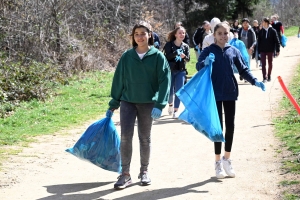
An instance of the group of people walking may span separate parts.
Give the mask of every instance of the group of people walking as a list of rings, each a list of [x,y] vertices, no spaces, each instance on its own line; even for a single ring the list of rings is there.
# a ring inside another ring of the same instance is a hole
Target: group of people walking
[[[131,33],[132,41],[132,47],[123,53],[117,66],[112,83],[111,94],[107,116],[111,116],[115,109],[120,108],[121,142],[121,147],[122,172],[113,187],[117,189],[123,189],[132,183],[130,172],[130,168],[132,152],[132,142],[135,123],[137,119],[137,127],[140,146],[140,171],[138,175],[141,185],[150,185],[151,181],[148,170],[151,146],[151,129],[153,120],[161,117],[162,111],[168,104],[168,113],[176,119],[180,102],[175,93],[183,86],[186,79],[186,64],[190,59],[189,38],[185,28],[180,23],[176,23],[173,30],[168,33],[167,42],[163,48],[163,52],[159,50],[159,46],[155,45],[155,36],[149,23],[142,21],[134,26]],[[197,57],[196,70],[200,70],[208,65],[210,61],[208,54],[212,53],[216,56],[213,64],[211,77],[219,119],[223,130],[223,111],[224,109],[225,149],[223,156],[221,156],[222,142],[214,142],[215,163],[214,161],[216,178],[232,177],[236,175],[231,163],[230,157],[233,140],[236,105],[238,94],[238,85],[233,70],[233,64],[237,68],[240,76],[252,85],[256,86],[265,91],[264,82],[271,79],[272,60],[274,49],[279,56],[279,44],[278,33],[270,26],[271,22],[268,17],[262,20],[262,29],[257,31],[249,25],[250,21],[246,18],[242,20],[242,27],[235,26],[231,27],[227,21],[222,22],[217,18],[213,18],[210,22],[205,20],[193,35],[192,39]],[[263,82],[258,81],[253,75],[243,59],[239,50],[228,44],[235,36],[241,39],[250,53],[256,49],[261,56],[263,70]],[[268,72],[265,71],[265,60],[268,56],[269,67]]]

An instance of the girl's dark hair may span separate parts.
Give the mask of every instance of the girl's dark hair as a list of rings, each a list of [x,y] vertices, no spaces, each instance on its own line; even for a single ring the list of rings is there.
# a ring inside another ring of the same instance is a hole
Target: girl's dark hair
[[[178,27],[177,27],[172,31],[168,33],[167,40],[168,42],[173,41],[177,40],[176,39],[175,35],[178,30],[181,29],[183,29],[186,33],[186,29],[184,27],[180,26]]]
[[[270,19],[268,17],[265,17],[261,20],[263,21],[269,24],[270,24]]]
[[[220,22],[222,23],[218,23],[214,28],[214,33],[216,33],[217,29],[221,28],[219,27],[228,28],[226,29],[230,30],[230,25],[229,27],[228,22]]]
[[[152,33],[152,29],[150,24],[144,21],[140,21],[139,23],[135,24],[135,25],[132,30],[132,32],[130,36],[131,36],[132,44],[133,47],[137,47],[139,45],[135,42],[134,38],[134,34],[136,29],[139,28],[145,28],[149,34],[150,37],[148,41],[148,45],[152,46],[154,43],[154,39]]]

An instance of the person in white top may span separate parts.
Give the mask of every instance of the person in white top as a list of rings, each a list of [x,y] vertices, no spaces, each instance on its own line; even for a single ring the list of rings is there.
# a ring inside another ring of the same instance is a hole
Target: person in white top
[[[215,39],[213,34],[214,30],[214,27],[219,23],[221,23],[220,19],[215,17],[211,20],[210,24],[212,33],[206,36],[205,37],[203,41],[202,49],[203,49],[209,46],[215,42]],[[233,33],[230,32],[229,34],[228,43],[234,38],[234,37]]]

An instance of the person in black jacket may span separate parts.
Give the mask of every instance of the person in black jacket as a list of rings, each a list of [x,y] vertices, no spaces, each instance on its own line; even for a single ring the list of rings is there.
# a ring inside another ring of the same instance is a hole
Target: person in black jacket
[[[275,15],[271,16],[271,23],[272,27],[276,30],[279,40],[279,41],[281,45],[281,38],[284,33],[284,28],[282,24],[282,22],[278,21],[279,17],[277,14],[273,14]]]
[[[180,102],[179,98],[175,95],[174,107],[173,104],[173,95],[183,86],[186,79],[186,64],[190,59],[189,46],[185,43],[183,41],[185,37],[186,30],[181,26],[180,26],[171,31],[168,35],[168,42],[165,44],[164,49],[165,55],[169,63],[169,64],[171,71],[171,81],[169,101],[169,106],[168,111],[170,116],[171,115],[173,114],[173,118],[178,118],[178,114],[176,113],[179,107],[180,103]]]
[[[270,26],[270,22],[269,18],[263,18],[262,24],[263,28],[259,31],[257,44],[258,46],[258,52],[261,56],[262,68],[263,82],[270,81],[271,81],[271,77],[272,67],[274,48],[277,56],[279,55],[280,51],[280,44],[278,36],[276,30]],[[266,73],[266,57],[268,57],[268,70]]]
[[[198,53],[202,51],[202,47],[203,41],[205,36],[211,33],[210,28],[210,23],[208,21],[204,21],[201,26],[202,27],[197,28],[193,35],[193,39],[194,47],[196,55],[197,60],[199,56],[200,54]]]

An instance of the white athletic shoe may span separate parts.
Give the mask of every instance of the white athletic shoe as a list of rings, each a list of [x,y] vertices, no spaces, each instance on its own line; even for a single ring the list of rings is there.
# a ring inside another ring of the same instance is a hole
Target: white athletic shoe
[[[176,119],[178,119],[179,116],[177,111],[176,110],[173,114],[173,118]]]
[[[168,110],[168,114],[171,115],[172,115],[174,110],[173,106],[169,106]]]
[[[225,178],[226,175],[224,170],[223,165],[221,160],[220,160],[216,162],[215,161],[215,165],[216,177],[219,179]]]
[[[233,178],[235,177],[235,172],[231,164],[231,160],[229,159],[225,159],[224,155],[223,158],[221,160],[225,171],[227,175]]]

